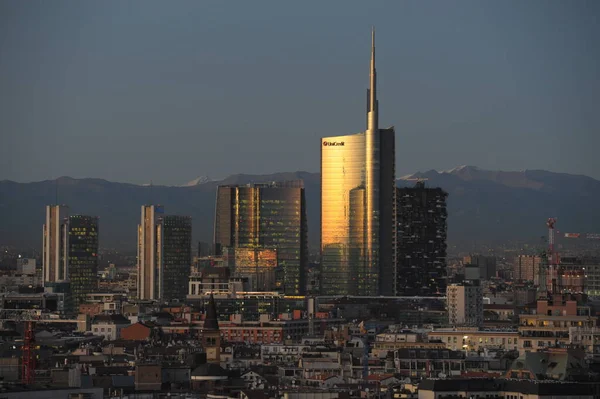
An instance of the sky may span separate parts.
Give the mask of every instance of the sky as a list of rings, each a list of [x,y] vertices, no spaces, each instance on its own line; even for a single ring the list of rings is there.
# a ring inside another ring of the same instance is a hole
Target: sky
[[[494,170],[541,169],[600,177],[600,1],[511,1],[458,0],[373,1],[140,1],[36,1],[2,0],[0,8],[0,179],[30,182],[69,176],[77,178],[94,177],[121,182],[178,185],[203,175],[216,179],[239,173],[258,174],[301,170],[320,171],[320,137],[361,132],[365,127],[371,25],[376,27],[380,114],[380,126],[396,126],[396,175],[434,169],[443,170],[466,164]]]

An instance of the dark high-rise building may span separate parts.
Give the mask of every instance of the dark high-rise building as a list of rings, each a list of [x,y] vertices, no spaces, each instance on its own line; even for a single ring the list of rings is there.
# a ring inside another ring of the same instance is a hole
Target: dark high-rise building
[[[163,206],[145,205],[141,209],[141,223],[138,227],[138,275],[137,290],[139,299],[148,300],[162,300],[185,299],[192,262],[191,253],[192,249],[191,238],[191,218],[186,216],[165,215]]]
[[[282,270],[281,291],[288,295],[298,295],[304,292],[304,275],[307,262],[307,224],[304,189],[301,181],[265,184],[255,184],[244,186],[220,186],[217,190],[217,196],[215,220],[214,242],[217,255],[221,255],[225,247],[234,248],[275,249],[277,256],[277,267]]]
[[[396,295],[405,296],[423,296],[444,295],[446,291],[446,254],[447,216],[446,201],[448,194],[440,188],[426,188],[423,182],[418,182],[414,187],[406,188],[397,188],[397,203],[396,207],[397,215],[397,246],[395,279],[396,285]]]
[[[81,215],[74,215],[69,217],[69,259],[68,276],[70,283],[72,302],[74,309],[78,309],[79,304],[85,302],[87,294],[95,292],[98,288],[98,238],[99,228],[98,217]]]
[[[463,257],[463,265],[475,265],[478,267],[479,271],[480,280],[489,280],[496,276],[496,259],[494,256],[474,255],[470,255]]]
[[[367,93],[367,129],[363,132],[351,135],[321,138],[321,292],[326,295],[394,295],[394,243],[395,167],[395,128],[380,129],[378,119],[378,103],[376,92],[375,48],[373,31],[370,72],[370,88]]]
[[[163,265],[162,280],[162,299],[166,301],[170,301],[175,299],[184,300],[187,293],[190,271],[192,263],[191,249],[192,247],[192,222],[191,217],[183,216],[168,215],[163,218],[162,225],[162,261]]]

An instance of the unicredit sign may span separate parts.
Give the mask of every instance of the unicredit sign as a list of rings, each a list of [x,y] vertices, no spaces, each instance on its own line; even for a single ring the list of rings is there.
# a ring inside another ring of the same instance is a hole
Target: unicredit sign
[[[343,141],[339,142],[325,141],[323,142],[323,146],[344,146],[344,142]]]

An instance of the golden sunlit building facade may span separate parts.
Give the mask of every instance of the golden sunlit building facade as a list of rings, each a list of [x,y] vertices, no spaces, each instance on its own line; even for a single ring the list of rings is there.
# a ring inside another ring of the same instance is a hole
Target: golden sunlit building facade
[[[393,295],[394,288],[395,160],[395,128],[378,129],[378,102],[376,96],[375,50],[373,33],[371,60],[370,87],[368,91],[367,128],[365,132],[351,135],[321,138],[321,292],[325,295]]]
[[[274,288],[288,295],[303,295],[305,288],[305,271],[308,259],[307,222],[304,187],[302,181],[286,181],[261,184],[218,186],[215,219],[214,242],[217,255],[227,255],[227,264],[236,275],[252,277],[254,288],[258,290],[270,290]],[[276,287],[271,286],[273,279],[277,279]]]

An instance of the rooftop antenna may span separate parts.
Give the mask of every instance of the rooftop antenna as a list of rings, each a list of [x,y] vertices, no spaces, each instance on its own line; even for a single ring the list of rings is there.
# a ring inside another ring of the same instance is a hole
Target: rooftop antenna
[[[59,205],[58,199],[59,197],[59,181],[58,183],[59,178],[55,179],[55,204],[58,205]]]
[[[150,193],[149,197],[150,200],[149,204],[152,205],[153,205],[153,182],[151,179],[150,186]]]

